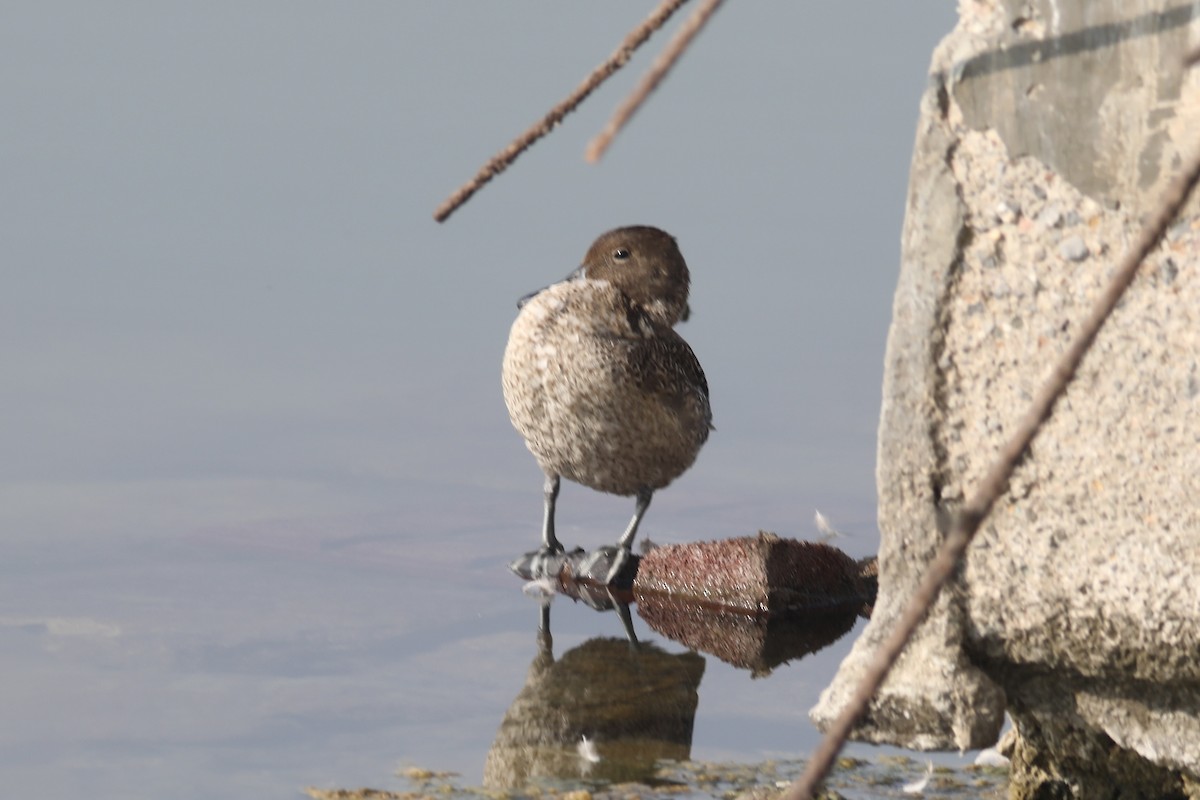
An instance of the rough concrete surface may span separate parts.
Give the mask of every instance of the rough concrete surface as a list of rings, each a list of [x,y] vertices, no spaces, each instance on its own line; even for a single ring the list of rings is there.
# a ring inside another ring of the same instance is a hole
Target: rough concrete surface
[[[1200,7],[1146,2],[1016,2],[960,3],[960,24],[934,54],[930,86],[922,102],[885,373],[879,451],[880,590],[873,619],[812,715],[823,726],[835,716],[941,540],[939,522],[973,490],[1067,345],[1183,155],[1200,145],[1200,74],[1182,73],[1182,54],[1200,42]],[[1014,796],[1200,796],[1200,365],[1200,223],[1194,199],[1124,298],[969,552],[967,564],[939,602],[856,733],[860,738],[922,748],[982,747],[994,743],[1006,709],[1020,734],[1014,760]]]

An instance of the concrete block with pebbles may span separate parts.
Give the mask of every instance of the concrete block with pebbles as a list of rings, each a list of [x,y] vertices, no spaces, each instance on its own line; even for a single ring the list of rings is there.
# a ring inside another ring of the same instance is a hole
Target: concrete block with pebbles
[[[886,366],[879,449],[880,586],[873,619],[812,714],[824,726],[837,714],[940,542],[945,520],[989,466],[1184,156],[1200,147],[1200,74],[1182,69],[1183,55],[1200,42],[1200,8],[1166,2],[961,2],[959,25],[934,54],[930,84],[921,105]],[[1200,219],[1194,199],[1125,296],[970,549],[967,560],[855,731],[857,738],[925,749],[977,748],[996,742],[1006,710],[1015,722],[1012,752],[1016,797],[1061,790],[1069,796],[1200,796],[1200,350]]]

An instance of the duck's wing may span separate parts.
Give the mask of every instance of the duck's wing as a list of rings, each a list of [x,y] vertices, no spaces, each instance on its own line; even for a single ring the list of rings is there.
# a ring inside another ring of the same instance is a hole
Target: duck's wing
[[[679,411],[695,414],[703,421],[706,429],[711,426],[712,418],[707,380],[699,361],[686,341],[671,328],[659,328],[654,335],[628,341],[628,358],[637,381],[643,390]]]

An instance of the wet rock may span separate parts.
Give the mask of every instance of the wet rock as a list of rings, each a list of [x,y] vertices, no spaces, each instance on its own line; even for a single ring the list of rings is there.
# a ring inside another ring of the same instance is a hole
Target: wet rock
[[[756,536],[658,547],[642,557],[634,584],[635,595],[655,593],[679,600],[693,600],[742,611],[778,613],[863,605],[874,600],[873,559],[861,564],[837,548],[824,544],[783,538],[771,533],[761,532]]]

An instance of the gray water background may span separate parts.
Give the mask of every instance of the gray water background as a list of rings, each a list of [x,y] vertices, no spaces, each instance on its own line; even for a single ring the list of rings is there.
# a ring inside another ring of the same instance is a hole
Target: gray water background
[[[708,372],[717,429],[693,470],[656,498],[642,531],[661,544],[771,531],[812,539],[815,508],[848,534],[835,542],[856,557],[876,551],[873,468],[881,373],[916,112],[932,47],[954,24],[952,3],[912,3],[728,3],[598,167],[584,164],[581,151],[668,38],[661,32],[623,73],[442,226],[430,219],[435,204],[580,81],[646,12],[646,3],[23,3],[6,8],[0,28],[0,694],[0,781],[13,796],[124,798],[292,797],[305,785],[396,785],[392,770],[410,763],[480,779],[484,754],[533,657],[537,609],[503,565],[537,542],[541,475],[505,417],[498,366],[516,298],[568,273],[597,233],[619,224],[652,223],[675,233],[694,273],[693,318],[682,329]],[[757,681],[709,659],[693,739],[694,758],[749,760],[808,752],[818,737],[805,716],[850,640]],[[610,541],[626,523],[632,502],[565,485],[560,503],[560,537],[588,547]],[[620,630],[616,618],[560,602],[555,609],[555,650]]]

